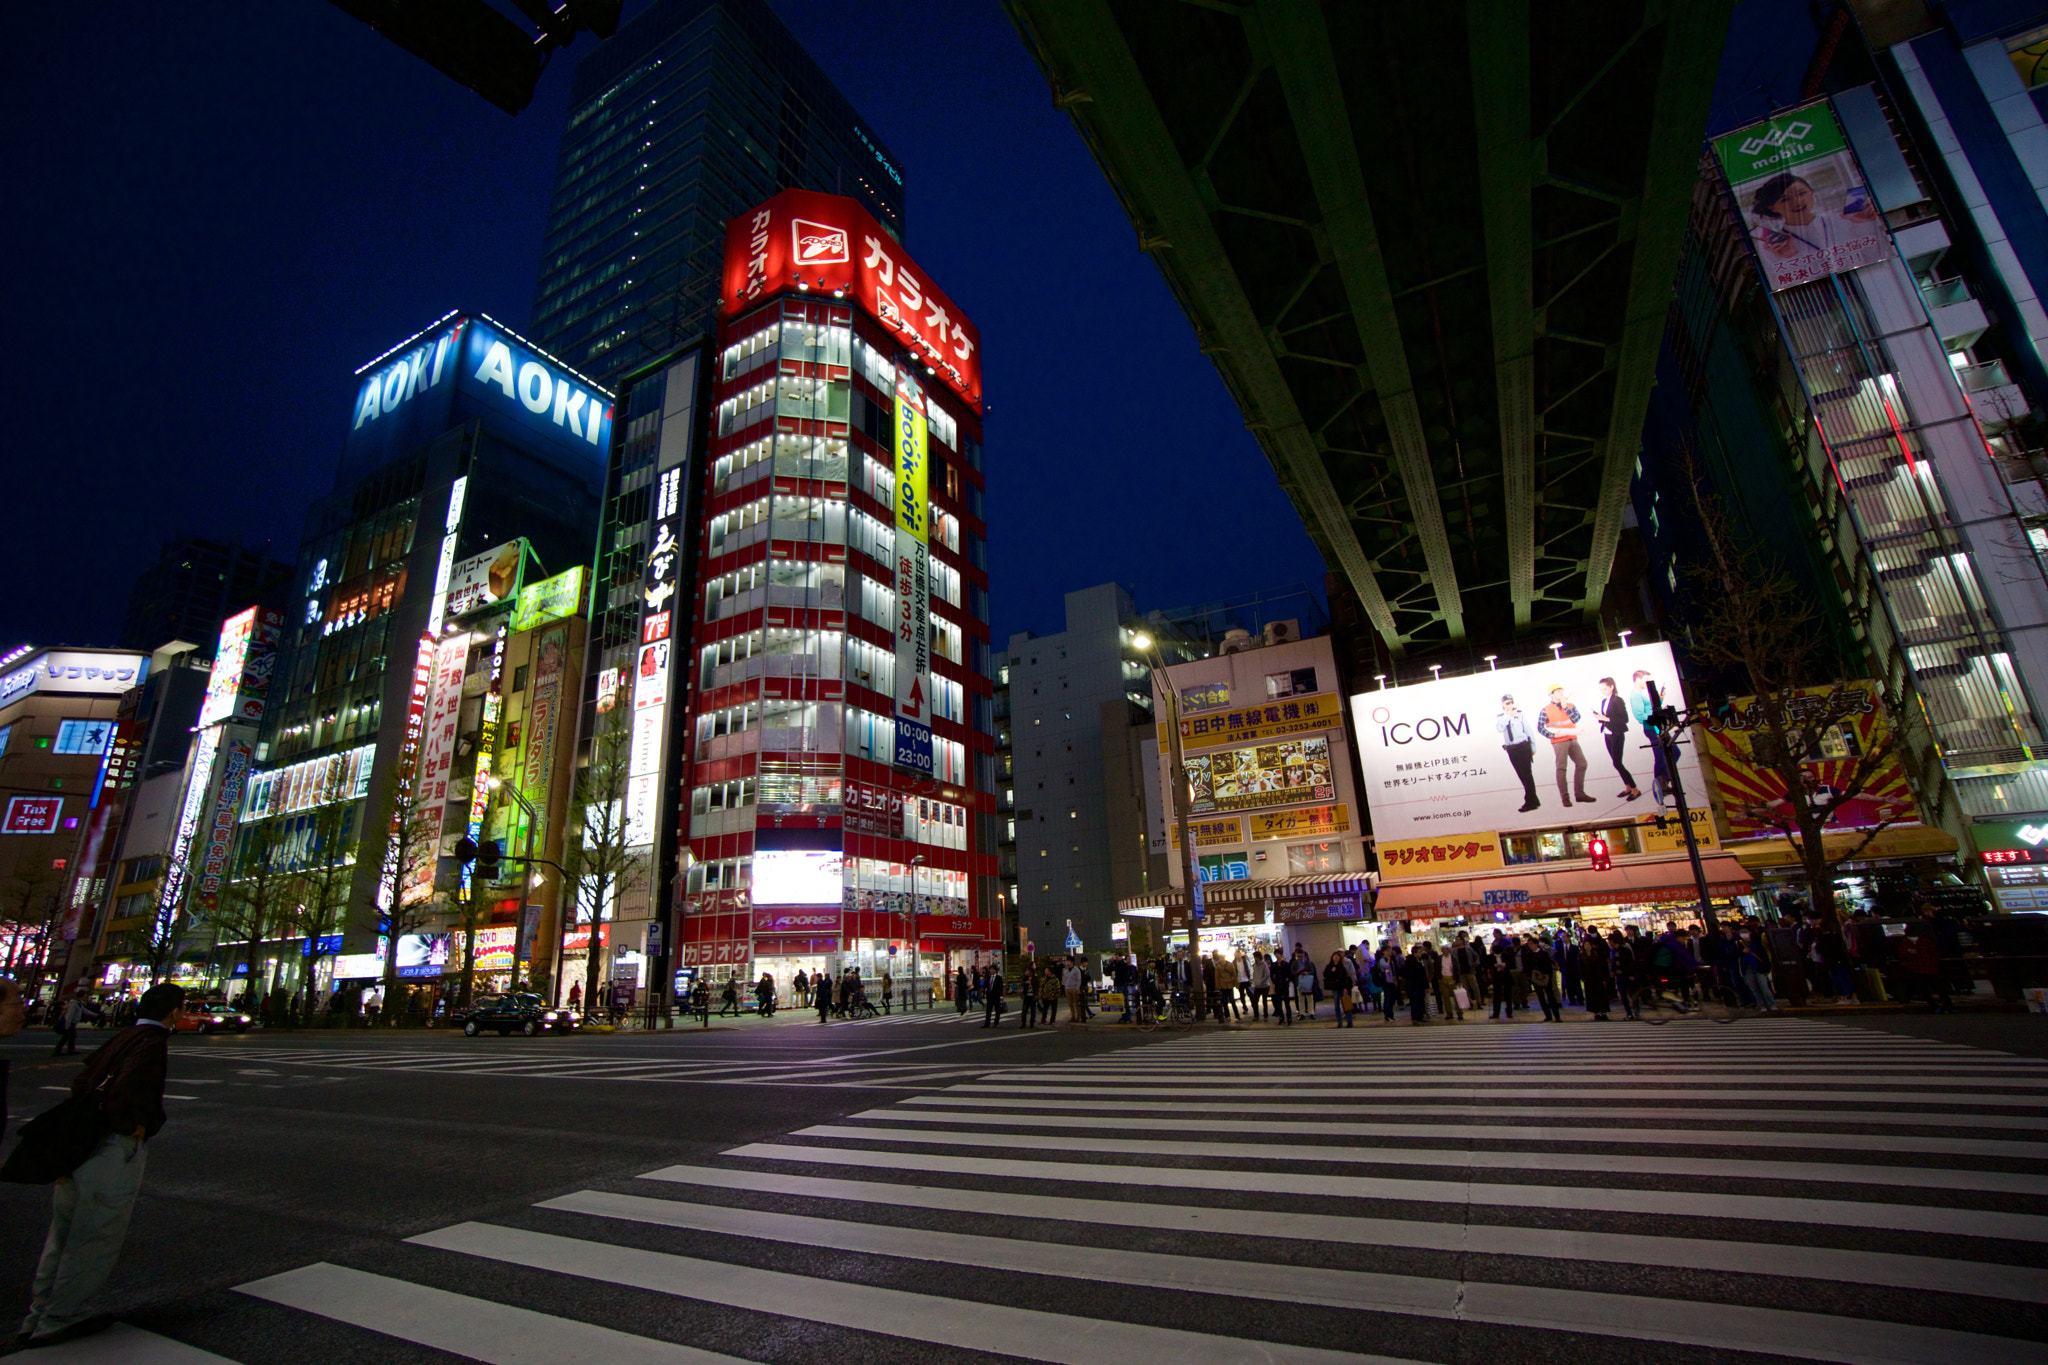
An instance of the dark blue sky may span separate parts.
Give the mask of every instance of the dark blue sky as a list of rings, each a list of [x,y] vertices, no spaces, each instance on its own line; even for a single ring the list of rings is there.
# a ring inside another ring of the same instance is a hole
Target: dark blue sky
[[[320,0],[178,6],[134,3],[21,7],[0,60],[10,204],[0,223],[5,250],[0,455],[7,491],[0,551],[0,644],[110,642],[134,575],[165,536],[186,532],[263,542],[289,558],[309,500],[329,487],[358,365],[452,307],[477,308],[524,328],[573,59],[594,48],[587,36],[546,75],[533,106],[511,119]],[[1111,579],[1136,585],[1142,606],[1174,606],[1307,579],[1321,589],[1322,562],[1092,160],[995,4],[777,0],[774,6],[896,152],[907,173],[909,248],[980,326],[987,358],[989,511],[995,632],[1060,630],[1062,592]],[[1718,106],[1754,117],[1803,63],[1811,27],[1798,0],[1747,0]]]

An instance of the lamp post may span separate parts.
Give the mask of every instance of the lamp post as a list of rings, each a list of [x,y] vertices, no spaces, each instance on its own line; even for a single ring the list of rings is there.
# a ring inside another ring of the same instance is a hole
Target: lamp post
[[[1131,644],[1151,657],[1152,678],[1156,692],[1165,698],[1171,772],[1170,786],[1180,847],[1184,883],[1188,904],[1189,946],[1189,986],[1190,1004],[1199,1014],[1203,998],[1200,988],[1199,941],[1197,918],[1199,871],[1190,830],[1185,767],[1181,740],[1178,698],[1154,639],[1146,632],[1136,632]],[[1167,947],[1171,947],[1169,928]]]
[[[921,854],[913,857],[911,864],[912,874],[912,888],[908,902],[908,916],[910,932],[910,963],[911,967],[909,1007],[914,1010],[919,971],[920,947],[917,898],[918,870],[926,861],[926,856]]]

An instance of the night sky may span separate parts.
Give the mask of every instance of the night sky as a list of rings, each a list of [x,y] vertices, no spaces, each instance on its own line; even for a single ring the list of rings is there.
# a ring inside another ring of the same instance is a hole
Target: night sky
[[[476,308],[525,329],[573,61],[595,48],[587,35],[545,74],[533,105],[513,119],[320,0],[187,6],[133,3],[15,6],[1,63],[8,163],[0,459],[6,482],[0,645],[112,643],[133,577],[167,536],[190,533],[262,543],[291,560],[309,500],[329,489],[359,365],[453,307]],[[986,358],[988,503],[996,644],[1014,631],[1062,629],[1061,593],[1111,579],[1134,585],[1141,606],[1176,606],[1308,580],[1321,593],[1322,561],[1091,158],[996,4],[775,0],[774,7],[894,151],[906,172],[909,250],[980,326]],[[1797,0],[1749,0],[1741,8],[1716,112],[1760,116],[1811,51],[1810,23]]]

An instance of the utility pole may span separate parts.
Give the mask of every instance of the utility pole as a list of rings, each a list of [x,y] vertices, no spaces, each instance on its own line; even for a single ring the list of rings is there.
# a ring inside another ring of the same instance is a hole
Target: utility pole
[[[1199,926],[1203,910],[1199,868],[1191,836],[1178,697],[1154,638],[1141,631],[1133,636],[1132,644],[1152,656],[1152,676],[1156,692],[1163,697],[1166,710],[1171,772],[1170,787],[1189,909],[1189,937],[1188,958],[1190,1003],[1199,1021],[1205,1001],[1201,985]],[[1171,940],[1169,928],[1167,943],[1170,956]]]
[[[1656,728],[1650,733],[1674,798],[1694,876],[1705,931],[1710,936],[1718,934],[1718,923],[1712,907],[1707,883],[1678,762],[1678,733],[1691,725],[1689,720],[1663,701],[1660,691],[1653,680],[1645,680],[1651,704],[1649,722]]]

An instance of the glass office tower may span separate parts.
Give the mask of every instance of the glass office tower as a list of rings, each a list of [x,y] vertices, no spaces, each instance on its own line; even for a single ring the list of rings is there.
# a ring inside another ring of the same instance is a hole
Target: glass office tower
[[[626,375],[707,335],[712,327],[726,222],[784,188],[806,188],[852,197],[892,235],[902,239],[904,194],[901,167],[892,153],[766,5],[754,0],[659,0],[578,64],[532,314],[532,330],[540,346],[615,390]]]

